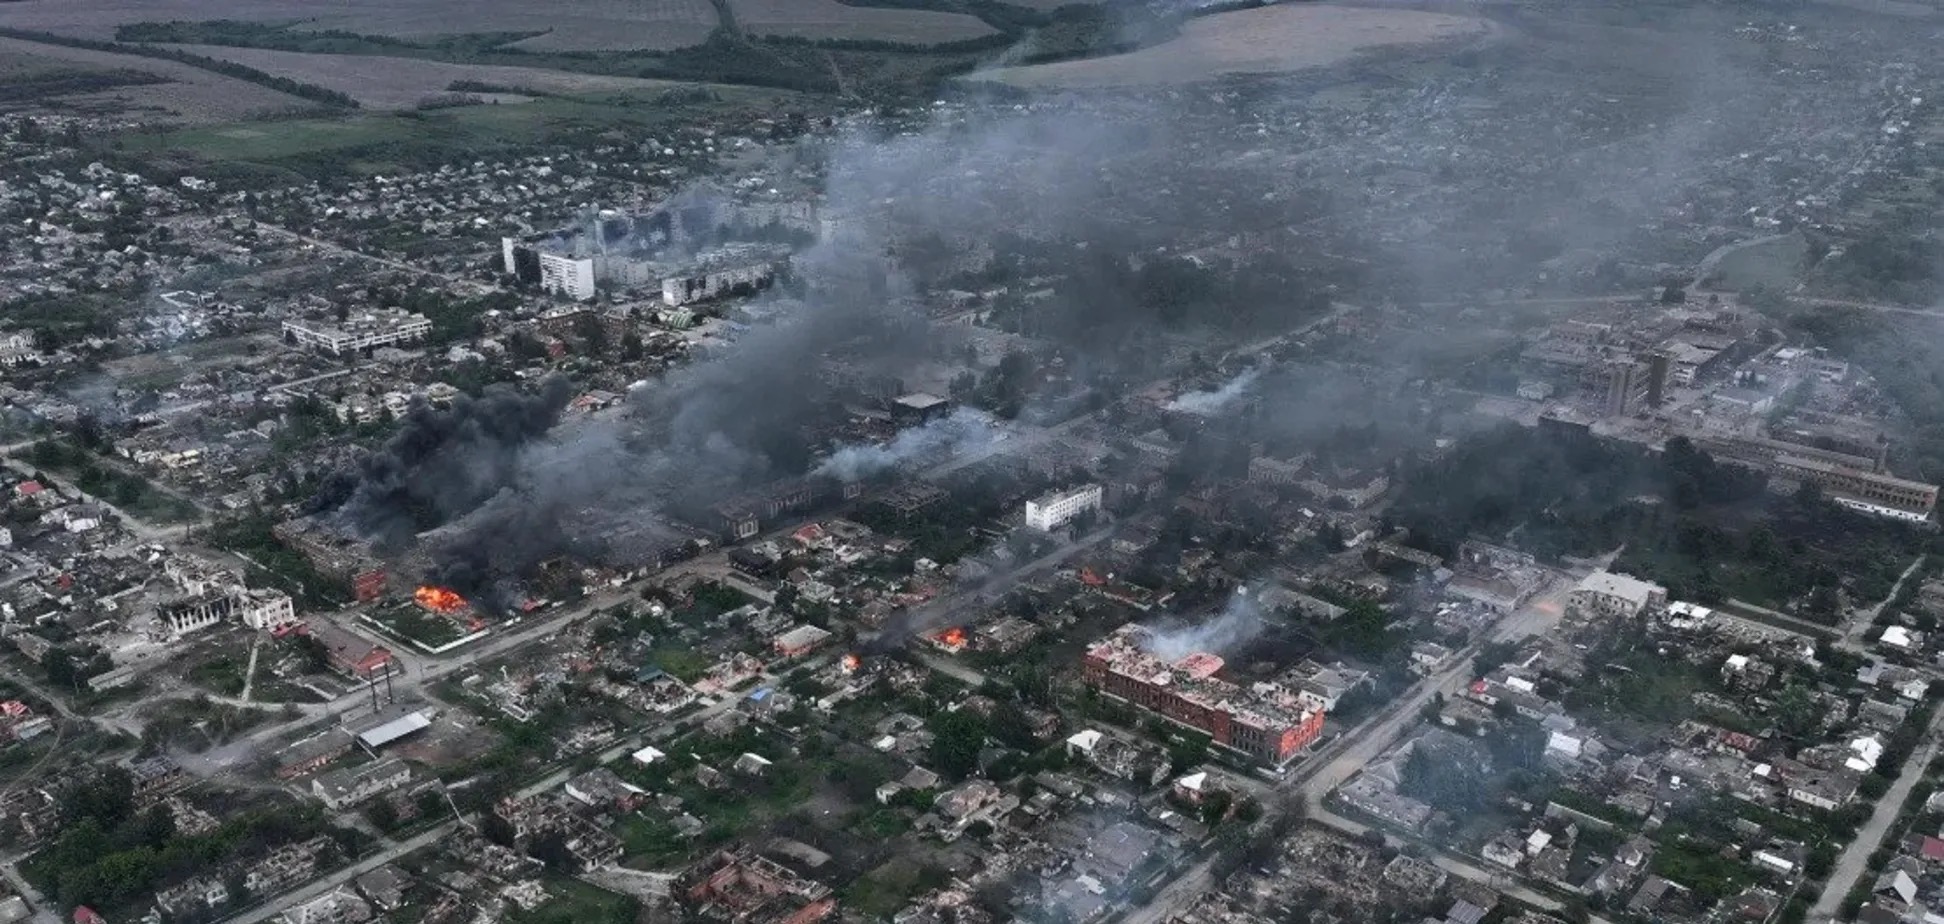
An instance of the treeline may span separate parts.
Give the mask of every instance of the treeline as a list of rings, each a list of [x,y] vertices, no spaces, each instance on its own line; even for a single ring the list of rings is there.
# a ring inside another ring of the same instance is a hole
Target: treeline
[[[1845,512],[1808,488],[1788,497],[1771,494],[1762,475],[1716,462],[1682,438],[1671,439],[1663,452],[1612,444],[1585,433],[1557,433],[1508,427],[1469,438],[1440,459],[1413,467],[1403,479],[1407,486],[1388,515],[1391,524],[1409,529],[1412,544],[1449,558],[1466,538],[1512,543],[1547,559],[1602,554],[1625,546],[1614,568],[1663,583],[1675,598],[1711,604],[1732,597],[1767,606],[1792,606],[1801,617],[1831,623],[1839,610],[1839,590],[1858,600],[1882,600],[1914,555],[1929,547],[1926,535],[1913,527]]]
[[[334,54],[438,52],[458,56],[486,53],[523,40],[547,34],[547,30],[508,32],[463,33],[416,41],[376,34],[364,34],[341,30],[297,30],[274,24],[229,20],[128,23],[117,28],[116,39],[123,42],[170,44],[200,44],[274,49],[299,52]]]
[[[263,86],[284,93],[338,108],[355,109],[360,105],[345,93],[279,76],[240,64],[178,50],[147,45],[86,39],[40,31],[0,28],[0,36],[27,41],[59,45],[116,54],[126,54],[172,61]]]
[[[6,82],[0,84],[0,103],[35,101],[57,96],[98,92],[129,86],[151,85],[170,82],[167,78],[140,71],[120,69],[106,72],[61,72],[42,74],[22,74],[10,76]]]

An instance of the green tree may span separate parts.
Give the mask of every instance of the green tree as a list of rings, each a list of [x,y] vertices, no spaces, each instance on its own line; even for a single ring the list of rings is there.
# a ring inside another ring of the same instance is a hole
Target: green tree
[[[979,753],[985,745],[987,729],[985,720],[966,708],[952,711],[942,711],[930,719],[928,725],[934,737],[929,752],[933,765],[940,772],[954,778],[963,778],[977,767]]]

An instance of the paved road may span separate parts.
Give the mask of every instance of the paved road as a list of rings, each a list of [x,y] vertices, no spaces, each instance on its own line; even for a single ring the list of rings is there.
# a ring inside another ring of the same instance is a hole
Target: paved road
[[[1304,799],[1308,816],[1323,823],[1355,830],[1362,828],[1327,811],[1321,805],[1322,797],[1388,749],[1417,721],[1421,710],[1439,694],[1453,695],[1473,679],[1471,661],[1482,645],[1475,644],[1459,652],[1445,670],[1424,679],[1378,715],[1351,730],[1279,785],[1293,787]],[[1130,910],[1121,920],[1121,924],[1162,924],[1219,884],[1213,881],[1212,868],[1216,858],[1212,855],[1183,873],[1142,907]],[[1573,583],[1563,576],[1518,611],[1500,621],[1489,637],[1495,641],[1514,641],[1552,630],[1563,616],[1563,599]],[[1461,861],[1451,860],[1452,871],[1463,875]]]
[[[19,858],[9,858],[0,867],[0,876],[4,878],[14,891],[25,899],[33,911],[31,921],[35,924],[59,924],[62,920],[61,916],[51,908],[51,902],[20,874],[18,867]]]
[[[1911,753],[1891,787],[1877,803],[1869,820],[1841,854],[1818,900],[1812,908],[1808,918],[1813,921],[1833,921],[1844,898],[1866,872],[1869,856],[1882,844],[1912,791],[1938,752],[1940,730],[1944,730],[1944,711],[1940,711],[1928,728],[1923,745]]]
[[[1928,557],[1920,554],[1901,575],[1887,596],[1871,606],[1857,611],[1850,616],[1842,630],[1843,646],[1858,651],[1867,640],[1864,636],[1871,628],[1884,607],[1890,600],[1895,599],[1905,583],[1911,579]]]
[[[366,858],[293,890],[284,893],[252,910],[227,919],[222,924],[255,924],[272,919],[294,904],[317,898],[364,874],[387,864],[409,853],[440,841],[453,832],[460,824],[455,820],[448,820],[404,841],[393,844]]]

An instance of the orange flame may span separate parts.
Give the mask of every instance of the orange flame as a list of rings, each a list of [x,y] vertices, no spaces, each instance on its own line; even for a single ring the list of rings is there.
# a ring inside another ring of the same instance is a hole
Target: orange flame
[[[861,660],[858,655],[851,653],[846,653],[841,660],[842,667],[845,672],[854,672],[860,668],[861,664]]]
[[[459,594],[449,589],[435,586],[420,586],[414,592],[414,598],[417,603],[429,610],[443,614],[456,612],[467,607],[467,601]]]
[[[961,648],[966,644],[967,638],[965,631],[959,627],[952,627],[938,634],[936,639],[944,645],[954,649]]]

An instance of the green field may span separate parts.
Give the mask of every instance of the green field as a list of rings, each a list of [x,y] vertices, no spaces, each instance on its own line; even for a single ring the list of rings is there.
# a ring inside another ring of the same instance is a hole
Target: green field
[[[515,104],[485,104],[424,112],[356,113],[339,117],[218,125],[124,134],[116,138],[113,145],[124,154],[178,160],[193,164],[226,164],[313,176],[336,174],[374,174],[441,164],[457,158],[556,144],[586,144],[605,136],[618,140],[694,122],[697,117],[743,107],[774,107],[792,95],[781,91],[746,88],[714,87],[638,94],[607,94],[585,97],[546,97]]]
[[[633,922],[640,903],[626,896],[616,894],[576,880],[564,878],[550,878],[545,884],[553,899],[530,912],[515,912],[509,919],[520,924],[602,924],[606,922]]]

